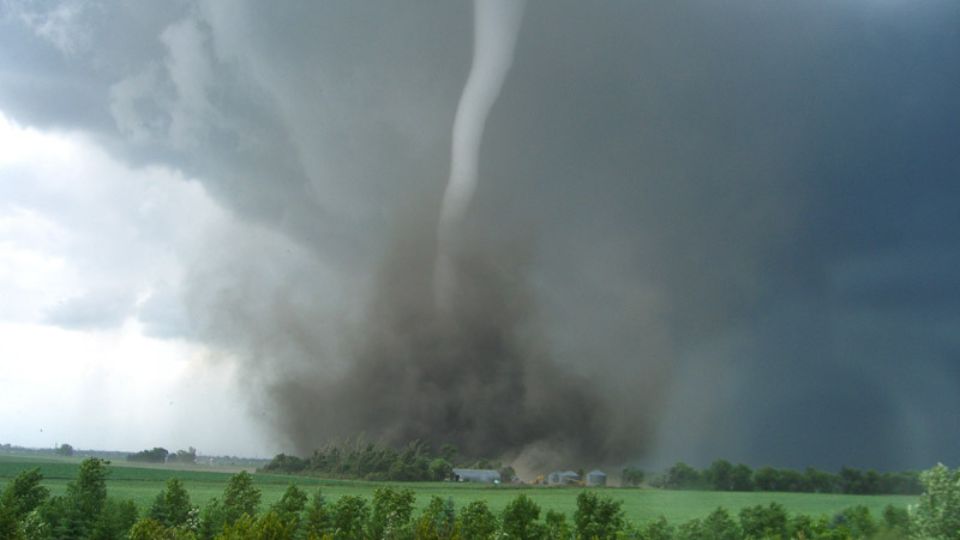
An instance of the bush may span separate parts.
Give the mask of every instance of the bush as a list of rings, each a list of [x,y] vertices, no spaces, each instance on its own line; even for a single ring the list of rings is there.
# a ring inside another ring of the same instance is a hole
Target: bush
[[[738,540],[743,537],[739,528],[724,508],[719,507],[702,520],[694,519],[680,525],[677,531],[676,538],[680,540]]]
[[[771,503],[767,506],[759,505],[742,509],[739,513],[739,519],[744,537],[751,539],[759,539],[773,537],[787,537],[787,514],[783,506],[777,503]]]
[[[453,503],[451,499],[444,499],[434,496],[417,521],[415,533],[418,540],[446,540],[452,538],[455,532],[456,517]]]
[[[373,508],[368,529],[370,538],[386,539],[404,538],[409,535],[409,528],[415,497],[412,490],[406,489],[397,491],[391,488],[377,488],[373,496]]]
[[[496,518],[487,505],[486,501],[481,500],[471,502],[462,509],[457,520],[457,529],[459,538],[481,540],[493,538],[496,532],[498,525]]]
[[[13,518],[19,520],[40,506],[49,497],[49,490],[39,484],[44,479],[39,468],[22,471],[8,484],[0,496],[0,506],[12,514]]]
[[[637,535],[638,540],[672,540],[675,536],[675,528],[669,524],[665,517],[661,516],[656,520],[652,521],[644,525],[637,530]]]
[[[304,491],[291,484],[284,493],[279,501],[276,502],[271,508],[271,512],[275,514],[278,518],[286,523],[290,523],[295,528],[299,527],[300,520],[300,516],[306,505],[308,497]]]
[[[532,540],[539,539],[544,531],[538,522],[540,511],[540,507],[524,494],[520,494],[508,504],[503,511],[502,530],[509,538],[519,540]]]
[[[624,526],[624,516],[622,508],[622,501],[615,501],[608,497],[601,498],[595,492],[580,492],[577,498],[577,508],[574,514],[577,537],[588,539],[597,538],[601,539],[614,538],[617,533],[622,531]]]
[[[243,515],[255,516],[260,503],[261,493],[253,484],[252,476],[245,471],[241,472],[231,477],[225,489],[222,506],[223,510],[223,519],[226,524],[232,524]]]
[[[125,536],[137,520],[137,509],[135,504],[130,500],[120,501],[108,498],[101,512],[93,524],[91,532],[87,538],[89,540],[114,540]]]
[[[305,534],[309,537],[321,538],[326,533],[330,532],[333,527],[333,517],[330,509],[327,507],[325,499],[319,489],[314,495],[307,510],[305,522]]]
[[[343,495],[334,505],[332,511],[332,528],[336,539],[359,540],[363,539],[364,526],[370,513],[366,500],[358,496]]]
[[[188,493],[179,479],[172,478],[167,481],[165,488],[157,496],[149,511],[149,516],[165,527],[178,527],[186,523],[192,509]]]

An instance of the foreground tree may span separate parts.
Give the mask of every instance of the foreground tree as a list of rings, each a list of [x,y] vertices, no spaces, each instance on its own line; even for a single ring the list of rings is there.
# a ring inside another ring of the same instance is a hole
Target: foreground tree
[[[172,478],[167,481],[165,488],[157,496],[149,511],[149,516],[166,527],[178,527],[186,524],[192,509],[188,493],[179,479]]]
[[[624,513],[622,509],[622,501],[615,501],[608,497],[600,497],[595,492],[580,492],[577,498],[577,508],[574,514],[574,521],[578,538],[589,539],[597,538],[601,539],[614,538],[618,532],[622,532],[624,525]]]
[[[415,498],[413,490],[407,489],[397,490],[382,487],[375,490],[373,497],[373,508],[368,529],[370,538],[387,539],[404,538],[408,536]]]
[[[525,494],[521,494],[504,507],[502,522],[502,531],[508,538],[516,540],[537,540],[543,536],[543,528],[538,521],[540,513],[540,507]]]
[[[20,519],[40,506],[49,497],[49,490],[39,484],[44,479],[38,467],[20,472],[7,486],[0,497],[0,507],[10,512],[15,519]]]
[[[457,525],[458,537],[465,539],[487,540],[494,537],[497,530],[498,525],[496,517],[490,510],[486,502],[487,501],[480,500],[469,503],[462,509],[457,519]]]
[[[914,510],[912,518],[914,536],[918,538],[943,539],[960,539],[960,469],[952,471],[941,463],[931,469],[922,473],[920,477],[924,490],[919,503]]]
[[[95,458],[88,458],[81,463],[77,478],[68,484],[65,496],[52,498],[44,508],[44,518],[51,525],[55,538],[83,538],[90,534],[107,501],[106,480],[108,473],[107,466],[109,462]]]
[[[419,540],[450,540],[455,534],[455,509],[451,499],[444,499],[434,496],[417,521],[415,529],[415,537]]]

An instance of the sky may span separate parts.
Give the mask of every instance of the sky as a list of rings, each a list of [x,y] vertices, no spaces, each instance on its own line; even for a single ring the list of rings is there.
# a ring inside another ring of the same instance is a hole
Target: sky
[[[479,159],[479,183],[465,219],[477,245],[496,246],[490,263],[524,284],[538,350],[601,396],[617,430],[632,433],[624,460],[651,468],[682,460],[702,466],[719,457],[756,466],[917,468],[956,463],[960,436],[960,83],[960,5],[952,0],[816,0],[800,3],[692,0],[681,2],[530,0],[520,28],[513,64],[485,127]],[[297,432],[313,421],[285,422],[296,402],[277,391],[300,379],[324,393],[349,374],[383,296],[385,264],[414,223],[435,221],[447,176],[454,113],[470,67],[472,14],[470,2],[426,1],[409,4],[346,1],[268,6],[256,1],[0,1],[0,389],[0,443],[118,449],[197,447],[203,453],[266,456],[304,446]],[[322,402],[335,415],[352,405]]]

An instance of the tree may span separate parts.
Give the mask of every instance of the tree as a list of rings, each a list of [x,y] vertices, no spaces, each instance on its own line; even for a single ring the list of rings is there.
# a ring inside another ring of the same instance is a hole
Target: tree
[[[366,500],[358,496],[344,495],[337,500],[332,509],[332,527],[335,538],[347,540],[359,540],[363,539],[364,526],[370,513]]]
[[[714,490],[721,491],[732,491],[734,486],[733,481],[734,467],[730,462],[720,459],[713,462],[704,474],[706,480]]]
[[[253,484],[253,477],[245,471],[241,472],[231,477],[224,491],[223,503],[224,519],[225,523],[232,524],[243,515],[255,516],[261,499],[261,492]]]
[[[899,508],[888,504],[883,510],[882,515],[885,527],[893,531],[899,531],[904,537],[910,526],[910,515],[906,508]]]
[[[707,538],[715,540],[739,540],[742,536],[741,532],[735,522],[724,508],[719,507],[706,517],[703,522],[703,530]]]
[[[443,458],[435,458],[429,463],[428,475],[431,480],[440,481],[447,479],[451,477],[453,468],[450,462]]]
[[[64,443],[55,449],[55,454],[68,457],[73,456],[74,452],[74,448],[69,444]]]
[[[675,532],[674,527],[669,524],[665,517],[661,516],[657,520],[649,522],[638,531],[638,536],[639,540],[671,540],[675,538]]]
[[[503,512],[502,525],[502,530],[509,538],[517,540],[535,540],[541,538],[543,531],[537,522],[540,514],[540,507],[525,494],[521,494],[508,503]]]
[[[960,539],[960,469],[951,470],[942,464],[938,465],[920,474],[920,481],[924,487],[924,491],[913,515],[913,524],[918,536],[924,538],[947,539]]]
[[[449,499],[444,499],[434,496],[417,521],[415,532],[415,537],[419,540],[447,540],[453,537],[455,530],[456,519],[453,501]]]
[[[565,514],[551,510],[548,510],[545,516],[545,533],[544,535],[547,540],[568,540],[573,537],[569,524],[567,523]]]
[[[785,508],[779,504],[774,502],[766,506],[760,505],[744,508],[739,512],[740,526],[745,537],[754,539],[787,537],[787,524],[788,518]]]
[[[497,522],[496,518],[487,505],[486,501],[478,500],[470,503],[463,508],[460,513],[457,520],[457,525],[458,537],[464,539],[487,540],[491,539],[495,535],[497,528]]]
[[[9,510],[16,519],[20,519],[41,505],[49,495],[49,490],[39,484],[44,479],[39,468],[21,471],[7,486],[0,497],[0,507]]]
[[[731,487],[733,491],[754,491],[753,470],[745,464],[739,464],[734,467],[731,473]]]
[[[0,507],[0,538],[15,540],[23,540],[24,536],[17,518],[16,511],[12,508],[4,505]]]
[[[169,460],[181,463],[192,464],[196,463],[197,453],[197,449],[191,446],[186,450],[179,449],[175,454],[171,454],[168,458]]]
[[[617,532],[622,531],[624,524],[624,514],[622,508],[622,501],[615,501],[608,497],[599,497],[596,493],[584,491],[577,496],[577,508],[574,514],[574,522],[578,538],[589,539],[597,538],[601,539],[614,538]]]
[[[668,470],[663,481],[663,487],[671,489],[693,489],[700,486],[702,479],[699,471],[683,462],[678,462]]]
[[[186,523],[190,515],[192,508],[189,495],[180,480],[176,478],[170,478],[166,483],[165,487],[156,497],[153,504],[148,513],[150,517],[166,527],[179,527]]]
[[[307,510],[305,525],[305,532],[308,537],[313,537],[320,538],[333,528],[333,518],[330,510],[327,506],[321,491],[319,488],[314,495]]]
[[[762,467],[755,472],[754,477],[754,481],[756,488],[760,491],[778,491],[781,485],[779,471],[771,467]]]
[[[134,454],[128,454],[126,460],[136,462],[161,463],[164,463],[166,460],[169,453],[166,449],[160,447],[156,447],[150,450],[143,450]]]
[[[854,538],[870,538],[877,532],[878,528],[870,513],[869,508],[862,505],[856,506],[844,509],[834,522],[844,525],[849,530]]]
[[[87,540],[112,540],[125,537],[137,520],[137,507],[131,500],[119,501],[113,499],[107,499],[103,509],[93,524],[91,533],[87,536]]]
[[[640,485],[644,482],[645,475],[644,471],[638,468],[631,467],[627,467],[622,470],[621,477],[621,484],[624,486],[631,486],[635,487]]]
[[[107,466],[109,462],[95,458],[89,458],[81,462],[76,480],[68,482],[65,495],[50,498],[40,509],[43,521],[49,524],[51,535],[58,538],[84,538],[88,536],[106,503],[106,478],[108,474]]]
[[[395,490],[391,488],[378,488],[374,491],[373,500],[373,508],[368,529],[370,538],[387,539],[402,538],[408,530],[415,500],[414,492],[409,489]]]
[[[459,453],[457,448],[454,444],[446,443],[440,447],[440,457],[451,463],[455,463]]]

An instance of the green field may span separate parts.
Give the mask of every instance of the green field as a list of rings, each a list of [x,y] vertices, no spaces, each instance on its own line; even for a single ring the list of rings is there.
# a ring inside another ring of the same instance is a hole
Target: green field
[[[876,519],[887,504],[904,507],[917,501],[915,496],[869,496],[795,493],[679,491],[636,488],[602,488],[601,493],[622,500],[628,520],[642,522],[664,515],[673,524],[706,515],[718,506],[722,506],[734,513],[744,507],[776,501],[785,506],[791,514],[798,513],[814,516],[835,514],[844,508],[857,505],[867,505]],[[329,501],[346,494],[371,497],[374,489],[386,485],[414,489],[419,507],[425,506],[432,495],[452,499],[458,508],[473,500],[484,499],[497,512],[519,493],[526,493],[544,509],[560,510],[572,516],[579,488],[493,486],[447,483],[388,483],[321,479],[298,476],[254,474],[255,483],[262,490],[264,507],[278,500],[288,485],[294,483],[311,493],[320,488]],[[182,466],[132,466],[122,462],[113,462],[107,491],[111,497],[133,500],[141,509],[147,508],[168,478],[176,477],[182,480],[189,491],[194,504],[204,505],[210,498],[221,495],[228,478],[240,469],[218,469]],[[44,483],[55,494],[63,494],[68,481],[75,477],[80,459],[46,458],[0,455],[0,485],[4,485],[21,470],[40,466],[46,479]]]

